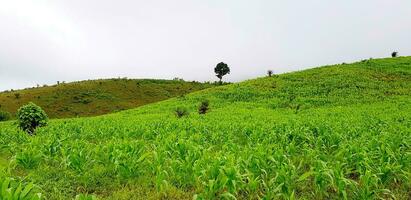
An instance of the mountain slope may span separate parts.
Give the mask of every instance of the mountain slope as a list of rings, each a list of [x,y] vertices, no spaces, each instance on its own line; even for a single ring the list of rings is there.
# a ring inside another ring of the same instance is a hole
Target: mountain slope
[[[194,82],[164,80],[133,79],[107,79],[103,80],[97,80],[85,81],[41,87],[9,92],[0,93],[0,110],[8,111],[14,115],[18,108],[31,101],[41,106],[48,114],[51,118],[63,118],[81,116],[92,116],[104,114],[116,111],[128,109],[182,95],[191,92],[211,87],[213,85]]]
[[[411,57],[371,60],[352,64],[329,66],[248,81],[236,84],[208,89],[135,109],[98,117],[71,119],[53,120],[49,126],[39,129],[35,137],[30,137],[15,128],[14,123],[0,123],[0,157],[10,162],[3,165],[3,176],[22,177],[38,185],[45,196],[51,199],[69,199],[80,193],[92,193],[103,199],[212,199],[325,199],[409,199],[411,189]],[[196,111],[199,103],[205,99],[210,100],[210,112],[200,116]],[[190,112],[189,116],[178,118],[174,116],[174,108],[185,106]]]

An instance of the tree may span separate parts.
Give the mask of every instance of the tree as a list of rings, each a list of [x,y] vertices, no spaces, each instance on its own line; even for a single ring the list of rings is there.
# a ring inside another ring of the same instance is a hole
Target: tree
[[[398,52],[392,52],[391,56],[394,58],[398,56]]]
[[[48,117],[46,113],[44,112],[42,108],[31,102],[26,105],[22,106],[17,112],[16,117],[17,115],[18,126],[24,131],[30,135],[34,135],[36,128],[44,126],[46,126],[48,122]]]
[[[269,77],[271,77],[273,73],[273,71],[272,70],[268,70],[267,73]]]
[[[222,81],[223,76],[230,73],[230,69],[227,64],[226,64],[222,62],[218,63],[216,67],[214,69],[215,72],[217,77],[220,79],[220,83],[221,85]]]

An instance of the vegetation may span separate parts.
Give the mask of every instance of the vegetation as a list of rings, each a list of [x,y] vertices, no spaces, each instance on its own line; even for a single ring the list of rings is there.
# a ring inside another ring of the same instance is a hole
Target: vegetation
[[[235,199],[318,199],[409,199],[411,188],[411,57],[400,57],[393,59],[377,59],[350,64],[329,66],[257,79],[235,84],[212,88],[135,109],[98,117],[51,120],[49,126],[38,129],[36,137],[31,137],[17,129],[12,122],[0,122],[0,175],[4,177],[20,178],[38,185],[46,199],[72,199],[81,194],[94,195],[100,199]],[[197,114],[198,103],[207,98],[213,108],[205,115]],[[185,106],[193,114],[177,119],[171,110]]]
[[[268,70],[267,73],[269,77],[271,77],[273,73],[273,71],[272,70]]]
[[[209,101],[207,100],[203,100],[200,105],[198,111],[199,114],[206,114],[209,109]]]
[[[391,56],[394,58],[398,56],[398,52],[392,52]]]
[[[4,180],[0,178],[0,199],[3,200],[41,200],[42,198],[41,193],[34,193],[35,189],[33,184],[32,183],[27,185],[22,185],[22,183],[18,183],[18,184],[13,180],[9,178],[5,178]]]
[[[42,127],[47,125],[48,121],[48,117],[46,113],[42,110],[42,108],[31,102],[28,104],[23,106],[17,111],[17,115],[18,125],[22,130],[31,135],[35,133],[35,131],[38,127]]]
[[[226,64],[222,62],[218,63],[214,69],[214,70],[216,74],[216,75],[219,79],[220,84],[222,83],[222,79],[225,75],[230,73],[230,69],[227,64]]]
[[[188,116],[189,114],[189,112],[187,108],[183,107],[178,107],[175,109],[175,113],[178,118],[185,117],[183,116]]]
[[[9,113],[5,111],[0,110],[0,123],[2,121],[6,121],[10,119],[11,117],[10,113]]]
[[[129,109],[175,97],[214,86],[214,84],[191,82],[186,82],[180,79],[178,81],[141,79],[136,80],[121,78],[123,79],[115,79],[97,80],[68,83],[61,82],[57,85],[27,89],[16,92],[4,92],[0,93],[0,102],[3,110],[8,112],[15,116],[17,109],[29,102],[33,102],[40,106],[46,111],[50,118],[63,118],[85,116],[93,116]]]

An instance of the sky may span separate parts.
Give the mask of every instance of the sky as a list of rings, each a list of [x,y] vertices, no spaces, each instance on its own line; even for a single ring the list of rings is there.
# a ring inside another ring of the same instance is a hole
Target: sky
[[[262,76],[270,69],[277,73],[284,73],[324,65],[390,56],[391,52],[398,51],[401,56],[411,55],[411,0],[343,0],[337,1],[321,0],[188,0],[57,0],[0,0],[0,90],[14,89],[32,87],[38,84],[54,84],[58,81],[72,81],[115,77],[171,79],[177,77],[187,80],[210,81],[218,80],[213,70],[217,63],[226,62],[231,69],[231,73],[222,80],[235,82]]]

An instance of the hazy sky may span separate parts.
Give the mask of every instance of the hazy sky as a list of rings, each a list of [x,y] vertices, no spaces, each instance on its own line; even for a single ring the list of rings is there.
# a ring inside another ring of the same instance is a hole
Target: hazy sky
[[[267,0],[82,0],[0,0],[0,90],[29,87],[39,84],[51,84],[57,81],[67,81],[114,77],[145,78],[159,78],[170,79],[180,77],[189,80],[217,80],[212,70],[218,62],[223,61],[230,65],[232,73],[223,78],[230,81],[238,81],[264,75],[267,69],[272,69],[275,73],[279,73],[328,64],[354,61],[366,58],[386,57],[393,51],[399,51],[400,55],[411,55],[411,0],[405,0]]]

